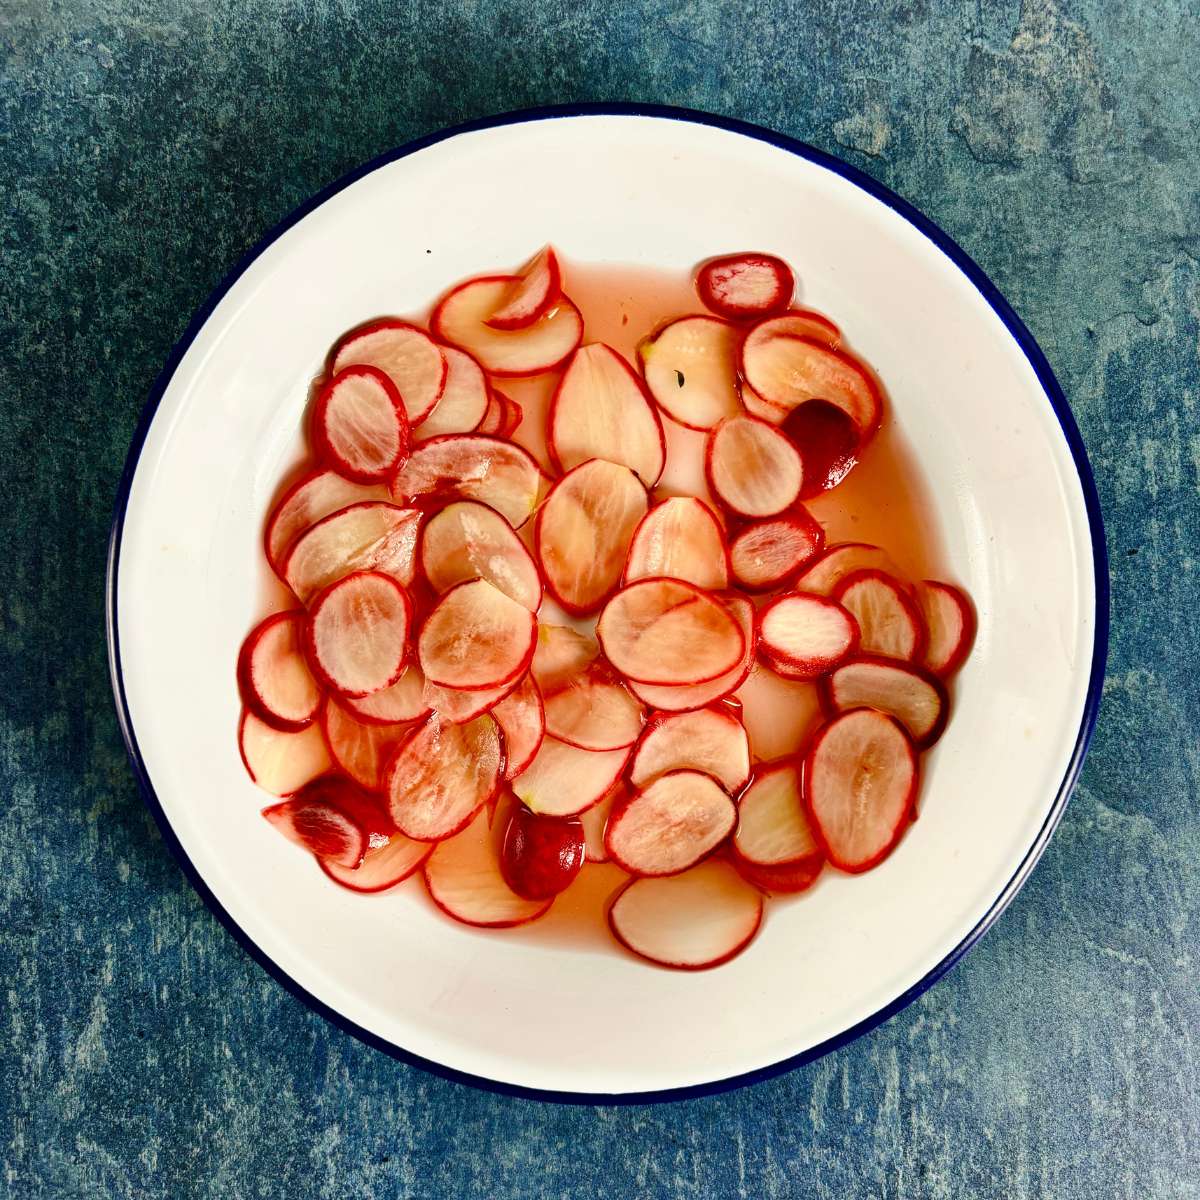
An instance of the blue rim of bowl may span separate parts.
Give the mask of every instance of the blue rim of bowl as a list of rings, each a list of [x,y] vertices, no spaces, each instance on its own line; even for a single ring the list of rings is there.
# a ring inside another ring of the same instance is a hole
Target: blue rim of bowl
[[[1000,916],[1030,875],[1059,821],[1079,775],[1096,723],[1107,655],[1109,624],[1109,577],[1103,524],[1093,473],[1073,414],[1046,358],[1030,332],[982,269],[943,231],[908,202],[860,170],[796,139],[752,124],[692,109],[637,103],[597,103],[531,108],[468,122],[419,138],[373,159],[326,187],[283,219],[241,259],[200,308],[173,349],[140,416],[119,486],[109,544],[106,577],[106,622],[110,671],[120,727],[139,787],[167,845],[200,897],[240,944],[279,983],[327,1021],[375,1049],[438,1076],[500,1094],[549,1102],[595,1105],[643,1104],[713,1095],[778,1076],[838,1049],[881,1024],[921,995],[958,962]],[[921,979],[881,1009],[826,1041],[773,1064],[700,1085],[626,1093],[563,1092],[502,1082],[444,1066],[382,1038],[351,1021],[307,991],[251,940],[208,887],[176,836],[154,790],[133,729],[121,668],[117,613],[117,579],[124,522],[133,481],[145,440],[162,398],[180,362],[218,304],[256,259],[286,232],[338,193],[379,168],[461,134],[524,123],[584,116],[625,116],[667,119],[717,128],[775,146],[840,176],[896,212],[938,248],[968,278],[998,316],[1028,360],[1058,420],[1077,469],[1090,529],[1095,578],[1095,638],[1087,692],[1077,741],[1051,810],[1023,860],[983,917],[960,943]]]

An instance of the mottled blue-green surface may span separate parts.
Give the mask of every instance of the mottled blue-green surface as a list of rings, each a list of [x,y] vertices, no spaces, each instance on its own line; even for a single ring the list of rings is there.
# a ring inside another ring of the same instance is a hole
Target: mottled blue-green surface
[[[484,0],[424,4],[331,0],[0,0],[0,487],[0,973],[1,1190],[9,1197],[824,1197],[1175,1198],[1200,1196],[1199,608],[1200,34],[1195,0],[849,3]],[[158,369],[193,312],[239,256],[297,203],[365,158],[449,123],[515,107],[580,99],[639,99],[689,105],[759,121],[844,156],[914,201],[982,263],[1039,338],[1071,399],[1096,469],[1113,561],[1114,635],[1099,731],[1079,789],[1043,862],[1002,921],[946,980],[878,1031],[815,1064],[753,1089],[673,1106],[621,1110],[557,1107],[484,1094],[404,1067],[337,1032],[266,977],[204,908],[163,846],[128,770],[108,692],[101,585],[109,514],[126,446]]]

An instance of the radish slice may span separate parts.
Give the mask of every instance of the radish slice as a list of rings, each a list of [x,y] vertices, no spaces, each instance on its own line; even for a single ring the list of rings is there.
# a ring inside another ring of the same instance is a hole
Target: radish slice
[[[733,847],[737,855],[749,864],[766,867],[794,866],[815,858],[818,871],[824,855],[803,806],[801,782],[801,764],[798,760],[788,759],[760,767],[751,783],[740,798],[738,822],[733,841]]]
[[[738,811],[730,796],[709,775],[689,770],[678,770],[662,776],[631,795],[611,812],[604,839],[609,858],[631,873],[646,876],[672,875],[688,869],[716,848],[733,831]]]
[[[365,571],[382,573],[391,576],[406,586],[413,581],[420,512],[384,502],[365,502],[352,505],[326,517],[312,526],[295,542],[284,563],[284,576],[288,585],[301,601],[306,602],[333,583],[351,573]]]
[[[424,678],[417,664],[410,662],[404,667],[398,680],[389,687],[366,697],[358,698],[344,698],[342,702],[358,721],[368,724],[385,725],[413,722],[428,715],[429,709],[423,698]]]
[[[773,337],[785,335],[807,338],[831,348],[840,348],[842,336],[839,327],[824,315],[813,310],[795,309],[784,314],[761,321],[754,326],[747,335],[748,348],[753,352],[763,343]]]
[[[803,773],[804,801],[815,830],[831,864],[851,873],[864,872],[882,861],[896,845],[913,812],[919,779],[916,751],[900,724],[892,717],[870,709],[857,709],[835,718],[819,732],[805,758]]]
[[[432,843],[414,841],[394,831],[386,844],[367,851],[359,867],[350,869],[330,860],[318,857],[318,864],[329,878],[348,890],[360,893],[375,893],[390,889],[409,877],[422,865],[434,848]]]
[[[385,846],[395,829],[377,801],[349,782],[336,776],[326,776],[310,782],[292,798],[263,810],[263,816],[286,837],[331,864],[349,870],[357,868],[369,851]]]
[[[968,598],[960,589],[944,582],[927,580],[917,585],[916,595],[928,634],[928,639],[924,655],[925,666],[939,676],[947,677],[959,669],[969,654],[976,630],[975,613]]]
[[[831,595],[845,577],[860,569],[873,568],[886,572],[894,576],[898,574],[894,563],[886,552],[877,546],[864,543],[840,543],[826,548],[823,554],[813,562],[795,582],[796,590],[827,596]]]
[[[302,478],[283,495],[273,511],[266,528],[264,541],[267,558],[273,570],[282,578],[285,556],[299,536],[324,517],[360,502],[373,500],[386,501],[391,498],[385,486],[366,486],[349,481],[334,471],[321,469]]]
[[[422,568],[429,584],[441,594],[457,584],[475,579],[483,579],[529,610],[536,612],[541,602],[542,590],[541,578],[528,550],[505,519],[493,509],[474,501],[461,501],[450,504],[427,521],[422,532],[420,550]]]
[[[803,468],[800,456],[786,436],[773,426],[754,417],[739,415],[722,421],[710,434],[706,446],[706,474],[710,488],[718,500],[737,515],[748,518],[773,516],[792,506],[800,496],[803,479]]]
[[[478,428],[488,408],[490,394],[486,377],[480,364],[467,353],[454,347],[440,347],[448,368],[442,395],[435,407],[420,425],[419,432],[422,439],[445,435],[471,432]]]
[[[810,888],[822,872],[825,862],[824,854],[820,853],[810,858],[800,859],[796,863],[777,866],[763,866],[748,862],[734,851],[730,859],[740,875],[749,883],[767,895],[780,895],[797,894]]]
[[[323,386],[317,396],[312,425],[314,446],[318,456],[347,478],[364,483],[378,482],[389,478],[408,452],[410,441],[409,425],[402,399],[388,376],[374,367],[359,365],[343,369]]]
[[[814,399],[801,404],[788,415],[782,428],[799,452],[804,466],[804,481],[801,498],[809,498],[838,486],[857,464],[860,441],[859,432],[851,418],[840,408],[823,400]]]
[[[507,782],[525,770],[533,760],[541,746],[546,732],[546,724],[542,696],[532,676],[527,674],[515,690],[496,704],[491,710],[491,715],[499,726],[504,737],[506,756],[504,778]]]
[[[513,793],[533,811],[554,816],[572,816],[580,814],[603,799],[619,778],[629,757],[630,748],[599,752],[580,749],[547,736],[529,766],[512,780]]]
[[[797,505],[790,510],[777,516],[752,523],[741,529],[730,544],[730,560],[734,576],[742,586],[754,591],[768,591],[784,586],[802,572],[823,549],[825,537],[823,527],[801,506]]]
[[[735,957],[753,938],[762,921],[763,903],[761,894],[742,880],[735,869],[723,861],[708,861],[672,878],[634,878],[620,891],[609,911],[609,926],[616,940],[636,955],[664,966],[692,970],[715,967]]]
[[[641,732],[644,720],[643,706],[622,684],[606,665],[594,664],[589,669],[565,682],[562,686],[544,694],[546,732],[559,740],[581,749],[600,751],[619,749],[633,745]]]
[[[585,834],[579,818],[550,817],[534,813],[520,803],[512,807],[505,830],[500,853],[500,870],[505,881],[516,894],[530,900],[549,900],[566,889],[578,875],[585,861]]]
[[[637,474],[647,487],[653,487],[661,476],[665,462],[666,449],[662,424],[642,381],[617,351],[600,342],[580,347],[571,358],[552,399],[547,419],[547,443],[550,456],[560,471],[565,471],[595,458],[626,466]]]
[[[321,692],[301,652],[306,616],[299,610],[274,614],[263,621],[246,637],[239,655],[238,680],[244,704],[260,719],[282,731],[297,731],[311,724],[320,708]]]
[[[488,322],[503,304],[517,276],[485,276],[466,281],[455,288],[439,302],[431,318],[431,328],[438,339],[471,353],[490,374],[501,376],[524,376],[555,370],[576,349],[582,337],[583,321],[578,310],[566,296],[559,295],[554,304],[524,328],[506,331],[490,327]]]
[[[579,615],[597,609],[617,586],[634,531],[646,513],[648,504],[645,487],[629,468],[597,459],[570,470],[551,490],[538,514],[535,530],[537,552],[549,592],[568,613]]]
[[[759,253],[742,253],[714,258],[703,265],[696,276],[696,290],[704,305],[720,316],[733,320],[750,319],[769,316],[781,312],[787,308],[795,288],[794,274],[788,264],[776,256]]]
[[[598,803],[580,814],[579,819],[584,829],[585,841],[585,857],[587,862],[603,863],[609,861],[604,842],[605,832],[609,816],[615,804],[619,803],[624,794],[624,785],[618,784]]]
[[[338,768],[365,790],[376,792],[383,787],[383,770],[391,753],[412,731],[412,722],[385,725],[364,723],[336,701],[330,700],[326,704],[322,714],[322,725],[329,752]]]
[[[856,619],[860,632],[860,648],[864,652],[910,661],[921,660],[927,636],[919,609],[910,597],[906,588],[890,575],[876,568],[859,569],[843,578],[832,594]]]
[[[600,655],[599,647],[595,640],[568,626],[540,623],[538,631],[538,642],[531,667],[532,672],[543,693],[563,686],[584,669]]]
[[[682,581],[661,578],[636,581],[622,589],[607,603],[595,629],[603,651],[616,668],[629,679],[645,683],[679,685],[700,683],[712,680],[736,667],[745,649],[745,638],[736,618],[716,597]]]
[[[745,729],[735,713],[725,706],[714,706],[683,713],[659,713],[652,718],[639,741],[630,765],[630,779],[635,787],[643,787],[663,775],[684,768],[705,773],[716,780],[731,794],[737,793],[745,784],[750,774],[749,746]]]
[[[791,593],[774,600],[759,613],[759,651],[765,662],[790,679],[814,679],[833,669],[856,650],[859,642],[859,631],[854,616],[834,600],[809,594]]]
[[[331,353],[331,371],[336,375],[352,365],[364,365],[376,368],[389,377],[402,400],[410,426],[416,427],[431,414],[442,395],[447,375],[447,364],[441,350],[425,331],[405,321],[387,318],[365,324],[345,335]]]
[[[851,660],[832,672],[822,684],[822,698],[828,710],[835,713],[861,707],[869,707],[892,715],[903,724],[919,749],[926,749],[936,742],[944,730],[949,712],[949,701],[944,687],[936,677],[922,668],[888,659],[865,656]]]
[[[790,410],[784,407],[771,402],[758,395],[743,379],[739,385],[739,393],[742,404],[748,414],[776,426],[782,425],[788,417]]]
[[[463,724],[449,725],[434,714],[411,733],[393,756],[385,772],[384,788],[392,818],[400,832],[417,841],[437,841],[451,836],[466,826],[473,815],[497,793],[503,771],[503,748],[497,724],[487,715]]]
[[[493,396],[500,400],[503,410],[501,433],[503,437],[512,437],[523,421],[523,407],[510,397],[493,389]]]
[[[408,652],[408,637],[412,619],[412,602],[407,592],[393,577],[375,572],[356,572],[334,582],[313,600],[304,646],[314,671],[329,688],[347,697],[365,697],[388,688],[400,678]]]
[[[429,709],[435,712],[448,724],[460,724],[492,711],[499,703],[513,692],[521,681],[519,677],[502,686],[485,690],[461,690],[437,685],[426,681],[423,690],[423,699]]]
[[[527,450],[506,441],[478,434],[463,434],[438,437],[419,443],[392,482],[393,496],[413,500],[475,500],[497,510],[515,529],[525,522],[538,504],[546,477]]]
[[[485,413],[477,428],[478,433],[507,438],[513,434],[523,419],[523,411],[520,405],[509,397],[493,389],[490,393]]]
[[[513,330],[527,327],[544,314],[559,297],[561,290],[561,274],[557,258],[552,248],[546,246],[517,274],[495,311],[486,321],[487,326],[499,330]]]
[[[249,711],[244,711],[239,726],[239,748],[243,762],[252,781],[265,791],[278,796],[288,796],[305,784],[329,770],[331,764],[328,751],[319,725],[313,724],[297,732],[284,732],[271,727]]]
[[[652,508],[637,527],[630,544],[623,579],[626,583],[649,577],[666,577],[679,579],[705,589],[724,589],[728,584],[728,560],[721,523],[706,503],[694,497],[669,497]]]
[[[670,323],[639,346],[639,356],[646,383],[655,401],[669,417],[685,427],[705,431],[741,411],[737,382],[737,352],[741,334],[735,326],[719,318],[703,316],[688,316]]]
[[[494,690],[510,682],[527,670],[535,650],[537,621],[533,613],[483,579],[458,584],[446,593],[433,608],[420,631],[417,648],[420,665],[428,683],[464,691]]]

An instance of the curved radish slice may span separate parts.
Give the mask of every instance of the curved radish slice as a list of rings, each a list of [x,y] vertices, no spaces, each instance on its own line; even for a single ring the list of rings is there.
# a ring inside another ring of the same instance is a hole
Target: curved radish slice
[[[799,454],[788,438],[775,427],[754,417],[739,415],[723,421],[710,433],[706,448],[706,473],[710,488],[717,499],[735,514],[749,518],[772,516],[790,507],[799,498],[803,481],[803,465]]]
[[[528,668],[536,645],[536,618],[532,612],[483,579],[457,584],[440,599],[426,619],[419,636],[417,649],[420,665],[428,683],[464,691],[494,690],[517,678]]]
[[[646,876],[672,875],[688,869],[714,849],[732,832],[737,819],[737,808],[725,790],[707,774],[690,770],[678,770],[662,776],[630,796],[610,814],[604,842],[610,858],[630,873]]]
[[[790,678],[803,679],[817,678],[842,662],[857,649],[860,633],[854,617],[836,601],[809,594],[791,593],[774,600],[759,613],[759,650],[765,661]]]
[[[561,294],[561,274],[557,258],[552,248],[548,246],[540,251],[515,277],[494,313],[487,319],[486,325],[499,330],[512,330],[527,327],[544,314]]]
[[[419,433],[423,439],[444,435],[472,432],[478,428],[488,408],[490,394],[486,377],[480,364],[467,353],[454,347],[440,347],[448,367],[442,395],[433,410],[420,424]]]
[[[936,742],[944,730],[949,712],[949,701],[943,686],[935,676],[920,668],[888,659],[864,656],[843,664],[822,681],[822,696],[827,709],[835,713],[861,707],[873,708],[896,717],[905,727],[919,749],[926,749]]]
[[[409,424],[415,427],[429,416],[442,396],[447,374],[447,364],[441,350],[425,331],[403,320],[387,318],[370,322],[345,335],[331,353],[331,371],[336,374],[353,365],[364,365],[377,368],[389,377],[403,401]]]
[[[355,481],[369,483],[387,479],[407,454],[410,442],[409,424],[401,397],[388,376],[374,367],[358,365],[347,367],[324,384],[317,397],[312,426],[314,445],[319,457],[340,473]]]
[[[825,537],[823,527],[801,506],[797,505],[786,513],[749,524],[740,530],[730,543],[730,560],[734,576],[742,586],[754,591],[768,591],[782,586],[797,576],[822,551]]]
[[[803,773],[804,802],[830,863],[851,873],[864,872],[883,860],[895,846],[912,813],[918,789],[919,774],[916,751],[900,724],[892,717],[871,709],[857,709],[835,718],[818,733],[805,758]]]
[[[487,323],[506,300],[517,276],[485,276],[469,280],[453,289],[439,302],[431,317],[431,328],[437,337],[472,354],[490,374],[502,376],[523,376],[554,370],[574,351],[582,338],[583,322],[578,309],[561,293],[551,306],[524,328],[509,330],[494,329]]]
[[[503,699],[512,693],[520,682],[518,678],[500,687],[486,690],[462,690],[436,685],[426,681],[423,691],[423,700],[432,711],[437,713],[447,724],[460,724],[492,711]]]
[[[639,741],[630,765],[630,780],[635,787],[642,787],[665,774],[680,769],[703,772],[716,780],[731,794],[738,792],[750,776],[749,746],[745,729],[735,713],[722,705],[681,713],[659,713],[652,718]]]
[[[601,751],[619,749],[633,745],[641,732],[644,720],[643,706],[605,665],[595,665],[569,680],[556,690],[548,690],[544,695],[546,733],[579,749]]]
[[[334,762],[344,773],[365,790],[376,792],[382,788],[383,769],[392,751],[412,732],[412,722],[387,725],[364,723],[331,698],[326,704],[322,714],[322,725],[327,746]]]
[[[525,770],[534,759],[546,733],[545,715],[542,696],[532,676],[527,674],[516,689],[500,701],[490,710],[504,737],[506,755],[505,780],[510,780]]]
[[[240,651],[237,674],[243,701],[258,718],[280,730],[297,731],[312,723],[320,707],[321,692],[304,659],[302,648],[305,614],[298,610],[275,614],[265,619],[248,635]]]
[[[811,498],[838,485],[857,464],[860,441],[859,432],[851,418],[840,408],[823,400],[814,399],[801,404],[787,416],[783,428],[799,452],[804,466],[804,480],[801,498]]]
[[[748,862],[735,852],[731,856],[731,862],[746,881],[768,895],[797,894],[810,888],[821,873],[825,864],[823,853],[789,864],[777,866],[763,866]]]
[[[741,411],[737,382],[737,352],[741,337],[740,331],[727,321],[715,317],[688,316],[670,323],[639,346],[639,356],[646,383],[655,401],[666,414],[684,427],[705,431]]]
[[[312,724],[297,732],[287,732],[274,729],[249,711],[243,711],[238,730],[240,754],[251,780],[264,790],[278,796],[287,796],[330,769],[331,763],[328,750],[319,725]]]
[[[724,589],[728,584],[728,560],[721,523],[706,503],[694,497],[683,496],[664,499],[649,511],[638,526],[630,543],[623,579],[626,583],[649,577],[667,577],[679,579],[705,589]]]
[[[707,682],[735,668],[745,650],[745,638],[737,620],[716,597],[680,580],[658,578],[637,581],[620,590],[606,605],[595,628],[602,649],[617,670],[631,680],[647,683],[678,685]]]
[[[537,516],[535,531],[537,552],[548,588],[555,600],[571,614],[584,614],[600,606],[618,584],[632,535],[647,511],[648,502],[645,487],[629,468],[597,458],[573,469],[554,485]]]
[[[482,578],[529,610],[536,612],[541,602],[542,590],[541,578],[528,550],[505,519],[493,509],[474,501],[461,501],[450,504],[427,521],[422,532],[420,550],[422,567],[427,580],[437,592],[442,593],[459,583]]]
[[[386,486],[366,486],[349,481],[334,471],[323,469],[306,476],[293,485],[278,502],[267,524],[264,540],[267,559],[275,572],[283,578],[284,558],[298,537],[324,517],[360,502],[376,500],[389,501],[390,495]]]
[[[740,253],[711,259],[702,266],[696,276],[696,290],[704,305],[719,315],[732,320],[750,319],[767,316],[784,311],[790,302],[795,288],[794,274],[788,264],[776,256],[759,253]]]
[[[412,602],[407,592],[393,577],[376,572],[357,572],[343,577],[322,591],[313,602],[304,644],[312,668],[332,690],[349,697],[363,697],[387,689],[399,679],[408,653],[408,637],[412,619]]]
[[[424,678],[418,665],[410,662],[404,667],[398,680],[389,687],[366,697],[358,698],[345,697],[342,701],[358,721],[368,724],[385,725],[414,722],[428,715],[430,706],[423,699]]]
[[[795,309],[786,313],[760,321],[751,329],[746,338],[747,348],[754,351],[770,338],[783,335],[807,338],[836,350],[841,344],[841,331],[835,323],[821,313],[806,309]]]
[[[723,861],[708,861],[674,877],[633,879],[621,890],[609,910],[608,920],[615,939],[636,955],[664,966],[692,970],[716,967],[736,956],[752,940],[762,921],[763,903],[761,894],[742,880],[735,869]]]
[[[393,497],[414,500],[427,498],[435,500],[454,499],[475,500],[497,510],[515,529],[525,522],[538,504],[546,477],[528,451],[512,443],[480,434],[461,434],[436,437],[419,443],[393,480]]]
[[[406,586],[413,581],[420,512],[384,502],[362,502],[342,509],[318,521],[296,540],[283,565],[285,581],[300,600],[307,603],[314,595],[351,572],[370,571],[387,574]]]
[[[591,751],[578,748],[547,736],[529,766],[512,780],[513,793],[533,811],[553,816],[572,816],[580,814],[603,799],[619,778],[629,757],[630,748],[607,751]]]
[[[504,833],[500,854],[500,870],[505,881],[516,894],[530,900],[548,900],[564,891],[578,875],[585,860],[585,834],[579,818],[551,817],[535,813],[521,804],[513,805]]]
[[[492,388],[490,393],[486,411],[477,428],[478,433],[502,437],[509,437],[521,423],[523,412],[522,407],[509,397]]]
[[[910,598],[906,588],[886,572],[871,568],[857,570],[846,576],[833,591],[833,595],[856,619],[860,632],[861,651],[909,661],[919,660],[923,653],[927,636],[919,610]]]
[[[428,857],[434,848],[432,843],[414,841],[395,831],[384,845],[368,850],[358,868],[350,869],[328,859],[317,857],[318,864],[329,878],[348,890],[360,893],[377,893],[395,886],[413,874]]]
[[[562,472],[595,458],[626,466],[636,473],[647,487],[654,487],[662,473],[667,452],[662,424],[642,381],[619,353],[604,343],[593,343],[579,348],[572,357],[553,396],[547,418],[547,446],[552,459]]]
[[[543,693],[560,688],[599,656],[599,647],[595,640],[568,626],[539,623],[538,641],[531,667],[532,672]]]
[[[505,437],[511,437],[521,424],[524,415],[522,406],[510,397],[493,389],[493,396],[498,398],[502,405],[503,411],[501,426],[501,434]]]
[[[584,829],[586,861],[600,863],[609,861],[604,842],[605,832],[609,816],[615,804],[620,802],[625,793],[623,785],[618,784],[598,803],[580,814],[579,819]]]
[[[739,386],[739,393],[742,404],[746,411],[752,416],[776,426],[782,425],[788,416],[791,410],[771,402],[758,395],[743,379]]]
[[[400,832],[417,841],[437,841],[451,836],[466,826],[472,816],[496,794],[503,771],[503,748],[497,724],[486,714],[464,724],[449,725],[435,714],[418,726],[398,748],[385,770],[384,787],[392,819]]]
[[[357,868],[369,851],[383,847],[394,832],[391,822],[375,800],[348,781],[335,776],[326,776],[312,781],[288,800],[264,809],[263,814],[283,835],[333,865],[350,870]]]
[[[795,586],[796,590],[828,596],[846,576],[861,569],[875,568],[896,576],[897,570],[888,553],[877,546],[865,543],[840,543],[826,548],[823,554],[812,563],[796,581]]]
[[[926,580],[916,586],[916,595],[929,636],[923,658],[925,666],[939,676],[949,676],[959,669],[969,653],[976,632],[976,623],[974,611],[968,598],[960,589],[944,582]]]
[[[816,858],[818,870],[824,855],[803,806],[801,783],[801,763],[797,760],[789,759],[760,767],[751,783],[738,800],[738,821],[733,840],[733,847],[737,855],[750,864],[768,867],[790,866]]]

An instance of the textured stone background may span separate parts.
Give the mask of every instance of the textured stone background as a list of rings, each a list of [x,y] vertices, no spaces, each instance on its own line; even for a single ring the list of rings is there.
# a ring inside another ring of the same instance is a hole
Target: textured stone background
[[[1200,26],[1194,0],[895,3],[634,0],[609,6],[559,0],[354,3],[348,0],[0,0],[0,337],[0,540],[5,558],[0,597],[0,964],[3,992],[0,1186],[9,1197],[838,1197],[1200,1197],[1200,833],[1198,413]],[[675,1106],[621,1110],[559,1108],[487,1095],[405,1068],[336,1032],[268,979],[205,910],[165,851],[128,771],[109,697],[102,628],[102,570],[112,497],[138,410],[188,317],[245,249],[304,197],[363,160],[423,132],[487,112],[576,99],[645,99],[713,109],[767,124],[845,156],[909,197],[958,239],[1008,294],[1046,350],[1075,408],[1097,471],[1113,561],[1115,631],[1099,733],[1077,794],[1042,864],[1002,922],[952,975],[882,1029],[816,1064],[750,1090]]]

